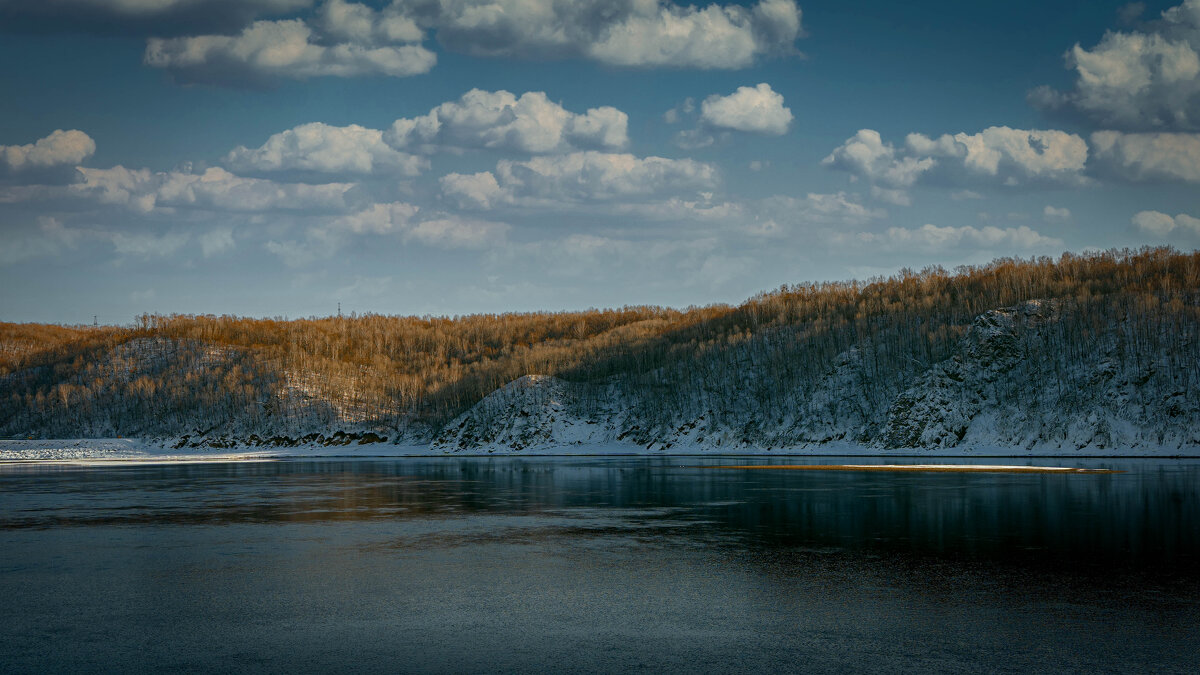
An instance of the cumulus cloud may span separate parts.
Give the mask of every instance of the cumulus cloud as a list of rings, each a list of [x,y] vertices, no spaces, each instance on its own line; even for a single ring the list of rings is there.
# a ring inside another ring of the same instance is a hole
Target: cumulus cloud
[[[422,41],[425,35],[414,19],[406,14],[401,3],[396,3],[382,10],[376,10],[363,4],[347,2],[343,0],[326,0],[321,7],[316,23],[320,26],[327,37],[341,41],[360,44],[413,43]]]
[[[514,198],[512,191],[501,187],[493,173],[489,171],[472,174],[449,173],[440,179],[441,190],[444,195],[458,202],[460,206],[485,210],[511,202]]]
[[[461,149],[482,148],[537,153],[551,152],[570,148],[591,149],[618,149],[628,144],[627,128],[628,117],[624,112],[608,106],[590,109],[584,114],[572,113],[548,99],[544,92],[527,92],[518,97],[504,90],[494,92],[472,89],[457,100],[441,104],[424,116],[396,120],[383,138],[394,148],[431,152],[441,149]]]
[[[61,166],[73,166],[95,153],[96,145],[92,138],[82,131],[74,130],[56,130],[49,135],[30,144],[18,145],[0,146],[0,167],[14,171]]]
[[[1200,219],[1189,215],[1180,213],[1173,217],[1167,214],[1156,211],[1141,211],[1133,216],[1132,223],[1141,231],[1162,237],[1166,237],[1176,232],[1182,232],[1195,236],[1200,235]]]
[[[584,58],[615,66],[726,69],[748,67],[760,56],[793,52],[795,40],[801,35],[801,12],[793,0],[762,0],[752,7],[711,5],[700,7],[658,0],[615,3],[608,0],[580,0],[572,3],[552,0],[439,0],[422,5],[417,13],[422,24],[436,29],[438,40],[446,47],[476,55],[552,58]]]
[[[1029,98],[1034,105],[1046,110],[1067,110],[1080,115],[1098,126],[1126,130],[1190,130],[1200,128],[1200,0],[1185,0],[1182,4],[1164,11],[1160,20],[1148,23],[1142,30],[1106,33],[1098,44],[1089,49],[1077,44],[1065,54],[1067,67],[1075,71],[1076,79],[1073,90],[1061,92],[1044,85],[1030,92]]]
[[[977,228],[971,226],[955,227],[949,226],[943,227],[927,224],[919,228],[892,227],[881,233],[860,232],[852,237],[839,237],[836,243],[877,244],[889,249],[900,249],[936,252],[968,247],[989,250],[1030,250],[1063,246],[1062,240],[1045,236],[1026,226],[1014,228],[1000,228],[992,226]]]
[[[1200,182],[1200,134],[1188,133],[1143,133],[1129,134],[1112,131],[1103,131],[1092,134],[1091,141],[1095,158],[1103,168],[1129,180],[1140,181],[1169,180],[1192,182]]]
[[[363,210],[344,216],[340,217],[333,221],[332,226],[337,229],[358,234],[370,233],[375,234],[387,234],[402,230],[410,225],[413,221],[420,209],[414,205],[402,202],[376,203]]]
[[[761,83],[754,87],[741,86],[734,93],[727,96],[711,95],[701,103],[701,122],[715,129],[726,129],[772,135],[781,135],[786,133],[793,117],[790,109],[784,106],[784,97],[773,91],[769,84]]]
[[[901,148],[884,142],[878,132],[868,129],[861,130],[823,159],[822,165],[850,172],[856,178],[863,178],[892,190],[908,188],[920,181],[937,181],[947,184],[965,183],[1012,186],[1033,183],[1077,185],[1088,181],[1083,175],[1088,156],[1088,146],[1080,136],[1056,130],[1021,130],[1003,126],[987,128],[976,134],[961,133],[933,138],[918,134],[909,134]],[[879,195],[894,203],[900,203],[901,193],[890,192]]]
[[[442,193],[465,208],[489,209],[499,205],[515,205],[529,207],[558,207],[563,205],[628,200],[654,201],[685,193],[694,193],[714,187],[718,181],[718,172],[712,165],[688,159],[677,160],[658,157],[640,158],[630,154],[588,151],[537,157],[524,161],[501,160],[494,171],[470,175],[451,173],[441,179]]]
[[[382,8],[338,0],[327,0],[309,17],[246,22],[221,32],[149,38],[144,57],[146,65],[167,69],[177,81],[243,85],[265,84],[279,78],[380,75],[404,77],[429,72],[436,63],[436,54],[420,43],[431,33],[447,48],[475,55],[529,58],[584,58],[615,66],[729,69],[751,66],[761,56],[793,53],[795,40],[801,35],[801,13],[794,0],[762,0],[751,8],[738,5],[682,5],[666,0],[642,0],[614,3],[609,0],[397,0]],[[300,0],[256,0],[267,5],[242,11],[244,18],[306,4]],[[52,0],[80,3],[90,0]]]
[[[833,168],[847,171],[857,177],[863,177],[894,188],[907,188],[914,184],[922,174],[935,167],[938,161],[930,157],[903,156],[891,143],[884,143],[878,131],[863,128],[822,160],[822,164]]]
[[[1056,130],[1022,130],[1003,126],[988,128],[977,134],[960,133],[932,139],[919,134],[911,134],[905,139],[909,153],[951,160],[976,175],[1012,179],[1043,179],[1055,182],[1076,183],[1087,161],[1088,149],[1086,142],[1079,136]]]
[[[316,27],[299,19],[254,22],[236,35],[219,34],[149,39],[143,59],[148,66],[166,69],[178,82],[247,85],[265,84],[281,78],[302,79],[321,76],[347,77],[369,75],[404,77],[426,73],[436,65],[436,55],[422,45],[405,43],[420,34],[374,26],[385,22],[378,12],[363,8],[373,13],[369,21],[372,30],[362,32],[353,20],[322,20]]]
[[[240,177],[220,168],[210,168],[201,173],[173,172],[155,172],[144,169],[128,169],[120,165],[107,169],[79,168],[80,180],[69,187],[73,193],[107,204],[121,205],[146,214],[158,208],[187,208],[218,211],[248,212],[283,211],[342,211],[348,207],[347,193],[355,186],[347,183],[333,183],[316,185],[279,183],[270,180]]]
[[[232,169],[243,172],[304,171],[323,173],[346,173],[369,174],[376,172],[392,172],[405,176],[415,176],[428,167],[428,159],[398,151],[383,142],[383,131],[353,125],[340,127],[314,122],[272,135],[262,146],[252,149],[240,146],[228,153],[223,161]]]

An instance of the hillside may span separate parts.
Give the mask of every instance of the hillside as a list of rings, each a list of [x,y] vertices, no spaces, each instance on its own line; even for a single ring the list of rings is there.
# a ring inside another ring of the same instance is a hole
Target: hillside
[[[191,446],[392,443],[429,443],[446,451],[499,447],[520,449],[619,441],[653,449],[817,448],[851,444],[876,448],[1200,448],[1200,255],[1159,248],[1024,260],[1007,259],[950,272],[937,267],[864,282],[803,284],[761,294],[740,305],[674,310],[650,306],[572,313],[479,315],[450,319],[368,315],[288,321],[207,316],[141,316],[131,327],[82,329],[0,323],[0,435],[42,438],[127,436]]]

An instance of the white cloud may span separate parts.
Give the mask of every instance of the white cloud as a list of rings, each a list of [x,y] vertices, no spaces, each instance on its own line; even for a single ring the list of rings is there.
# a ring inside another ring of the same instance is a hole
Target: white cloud
[[[911,198],[905,190],[884,188],[873,185],[871,188],[871,196],[875,199],[887,203],[899,206],[911,206]]]
[[[1200,128],[1200,0],[1186,0],[1182,4],[1163,12],[1161,20],[1149,23],[1143,31],[1107,32],[1098,44],[1088,50],[1077,44],[1065,54],[1067,66],[1076,72],[1076,81],[1072,91],[1062,92],[1043,86],[1030,92],[1030,101],[1044,109],[1069,109],[1104,127],[1127,129],[1144,129],[1184,130]]]
[[[902,157],[892,144],[883,142],[879,132],[869,129],[862,129],[822,160],[822,164],[851,173],[894,188],[907,188],[914,184],[921,175],[938,164],[934,158]]]
[[[739,87],[734,93],[727,96],[711,95],[701,103],[701,122],[715,129],[726,129],[772,135],[781,135],[786,133],[793,117],[790,109],[784,106],[784,97],[773,91],[769,84],[761,83],[754,87]]]
[[[1088,182],[1082,173],[1088,157],[1088,144],[1079,136],[1056,130],[1024,130],[1005,127],[991,127],[975,134],[960,133],[932,138],[919,134],[909,134],[902,148],[883,142],[879,132],[863,129],[846,141],[822,161],[823,165],[850,172],[855,176],[892,189],[908,188],[920,181],[936,179],[946,183],[970,182],[975,184],[1014,186],[1032,182],[1076,185]],[[893,193],[883,193],[888,197],[898,197]]]
[[[316,23],[321,27],[323,34],[334,40],[358,44],[418,43],[425,38],[424,32],[411,17],[406,14],[400,2],[379,11],[363,4],[346,2],[342,0],[326,0],[320,9]]]
[[[1055,207],[1051,205],[1046,205],[1043,210],[1043,219],[1047,222],[1061,221],[1066,221],[1070,220],[1071,216],[1070,210],[1064,207],[1063,208]]]
[[[1200,182],[1200,134],[1188,133],[1146,133],[1128,134],[1112,131],[1102,131],[1092,134],[1091,138],[1095,159],[1107,168],[1127,179],[1138,181],[1169,180]]]
[[[919,228],[892,227],[881,233],[860,232],[852,237],[836,237],[834,243],[876,244],[888,249],[918,250],[932,252],[968,247],[990,250],[1024,250],[1041,249],[1062,246],[1063,241],[1040,234],[1027,226],[1012,228],[1000,228],[992,226],[977,228],[971,226],[955,227],[943,227],[927,224]]]
[[[406,241],[414,240],[427,245],[445,248],[484,248],[502,242],[511,228],[507,224],[483,220],[473,219],[448,214],[441,217],[417,223],[405,231],[403,236]]]
[[[436,54],[420,45],[379,43],[374,32],[363,41],[336,42],[328,43],[309,25],[300,19],[257,21],[236,35],[205,35],[174,38],[150,38],[143,60],[149,66],[167,69],[177,81],[228,84],[255,84],[280,78],[302,79],[320,76],[350,77],[367,75],[410,76],[429,72],[436,64]]]
[[[1003,126],[988,128],[977,134],[960,133],[932,139],[919,134],[909,134],[905,143],[911,153],[959,160],[964,168],[977,175],[992,176],[1019,176],[1023,178],[1042,178],[1070,183],[1077,180],[1086,163],[1088,152],[1087,143],[1079,136],[1056,130],[1022,130]]]
[[[1200,235],[1200,219],[1186,214],[1178,214],[1174,217],[1158,211],[1141,211],[1133,216],[1132,222],[1139,230],[1162,237],[1166,237],[1177,231],[1187,233],[1194,236]]]
[[[346,194],[355,185],[346,183],[333,183],[316,185],[281,183],[263,179],[243,178],[216,167],[210,168],[199,174],[179,172],[155,172],[115,166],[109,169],[79,168],[80,181],[70,186],[70,190],[78,195],[95,199],[101,203],[122,205],[134,210],[147,213],[157,208],[191,208],[216,211],[254,212],[273,211],[342,211],[348,206]]]
[[[451,48],[478,55],[552,58],[570,57],[585,58],[616,66],[637,67],[739,68],[751,65],[758,56],[791,52],[801,32],[801,12],[793,0],[763,0],[752,7],[709,5],[704,7],[654,0],[615,3],[610,0],[581,0],[570,2],[551,0],[439,0],[423,23],[437,31],[439,41]]]
[[[441,179],[442,193],[467,208],[492,208],[498,205],[515,205],[527,207],[560,207],[570,204],[624,200],[654,201],[682,194],[693,194],[714,187],[718,181],[718,172],[712,165],[688,159],[677,160],[658,157],[641,158],[628,154],[587,151],[567,154],[535,157],[525,161],[501,160],[494,171],[473,175],[449,174]]]
[[[489,92],[473,88],[458,100],[441,104],[424,116],[396,120],[384,138],[394,148],[430,152],[440,149],[461,149],[482,148],[537,153],[553,152],[571,148],[594,149],[618,149],[628,144],[627,127],[628,117],[624,112],[608,106],[590,109],[584,114],[576,114],[549,100],[544,92],[528,92],[518,97],[507,91]]]
[[[512,199],[512,193],[501,188],[493,172],[482,172],[474,174],[463,174],[453,173],[445,175],[439,180],[443,194],[456,200],[459,204],[468,208],[490,209]]]
[[[57,130],[31,144],[20,145],[0,146],[0,166],[14,171],[26,169],[78,164],[95,152],[96,146],[92,138],[82,131],[74,130]]]
[[[382,141],[383,132],[354,125],[339,127],[314,122],[272,135],[262,146],[252,149],[240,146],[228,153],[224,161],[233,170],[265,172],[287,170],[310,171],[324,173],[346,173],[369,174],[377,172],[393,172],[405,176],[415,176],[428,167],[428,159],[395,150]]]
[[[801,31],[801,13],[794,0],[762,0],[751,8],[737,5],[681,5],[665,0],[635,0],[617,3],[606,0],[397,0],[380,9],[341,0],[327,0],[311,17],[242,23],[237,34],[227,32],[149,39],[143,60],[147,65],[167,69],[178,81],[232,84],[255,84],[279,78],[376,75],[407,76],[429,72],[436,63],[436,54],[421,44],[430,31],[448,48],[483,56],[589,59],[610,65],[630,67],[745,68],[762,56],[792,53]],[[242,12],[247,17],[263,12]]]
[[[338,229],[358,234],[370,233],[375,234],[386,234],[403,230],[409,226],[416,216],[420,209],[416,205],[400,202],[391,203],[376,203],[361,211],[340,217],[333,221],[333,226]]]

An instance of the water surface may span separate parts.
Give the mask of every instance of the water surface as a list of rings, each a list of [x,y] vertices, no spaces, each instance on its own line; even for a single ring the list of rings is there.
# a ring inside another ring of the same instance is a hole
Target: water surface
[[[1023,464],[1068,465],[1122,472],[1083,474],[753,470],[715,469],[719,465],[780,463],[770,458],[622,457],[424,458],[95,466],[0,464],[0,672],[220,671],[309,672],[350,669],[387,672],[638,671],[646,672],[1028,670],[1194,672],[1200,649],[1200,462],[1192,460],[1016,460]],[[822,458],[814,462],[863,464],[873,460]]]

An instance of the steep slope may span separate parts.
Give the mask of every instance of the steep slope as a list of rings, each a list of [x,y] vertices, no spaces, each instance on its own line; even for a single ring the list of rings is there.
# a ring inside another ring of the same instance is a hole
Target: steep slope
[[[1109,326],[1071,354],[1055,345],[1072,313],[1055,302],[1036,300],[983,313],[972,323],[949,358],[922,369],[913,381],[880,404],[863,392],[872,387],[863,355],[871,346],[855,347],[840,354],[817,383],[798,382],[784,402],[741,400],[735,406],[722,405],[715,397],[702,395],[687,401],[676,401],[666,416],[614,382],[603,389],[606,396],[596,399],[597,386],[576,384],[546,377],[522,378],[492,395],[445,427],[435,446],[455,451],[483,447],[542,448],[575,444],[625,441],[657,451],[683,447],[712,450],[818,448],[850,442],[882,449],[993,449],[1096,450],[1152,448],[1184,449],[1200,447],[1200,405],[1184,386],[1190,377],[1164,376],[1165,355],[1145,354],[1143,359],[1125,360],[1119,347],[1120,326]]]
[[[645,449],[826,448],[849,445],[883,448],[1195,448],[1200,441],[1200,255],[1145,249],[1026,261],[1004,260],[951,273],[935,268],[864,282],[799,285],[756,296],[741,305],[677,309],[639,307],[571,313],[488,315],[454,318],[358,316],[290,321],[207,316],[142,316],[132,327],[85,329],[0,323],[0,437],[136,437],[200,446],[391,443],[425,444],[448,450],[488,448],[531,449],[610,442]]]
[[[490,394],[469,410],[448,423],[433,441],[433,448],[447,450],[470,450],[493,447],[503,447],[518,450],[616,442],[622,425],[620,405],[614,406],[587,404],[586,399],[596,401],[598,396],[607,402],[620,402],[620,397],[613,392],[605,392],[602,385],[571,383],[551,376],[529,375],[515,381]]]

